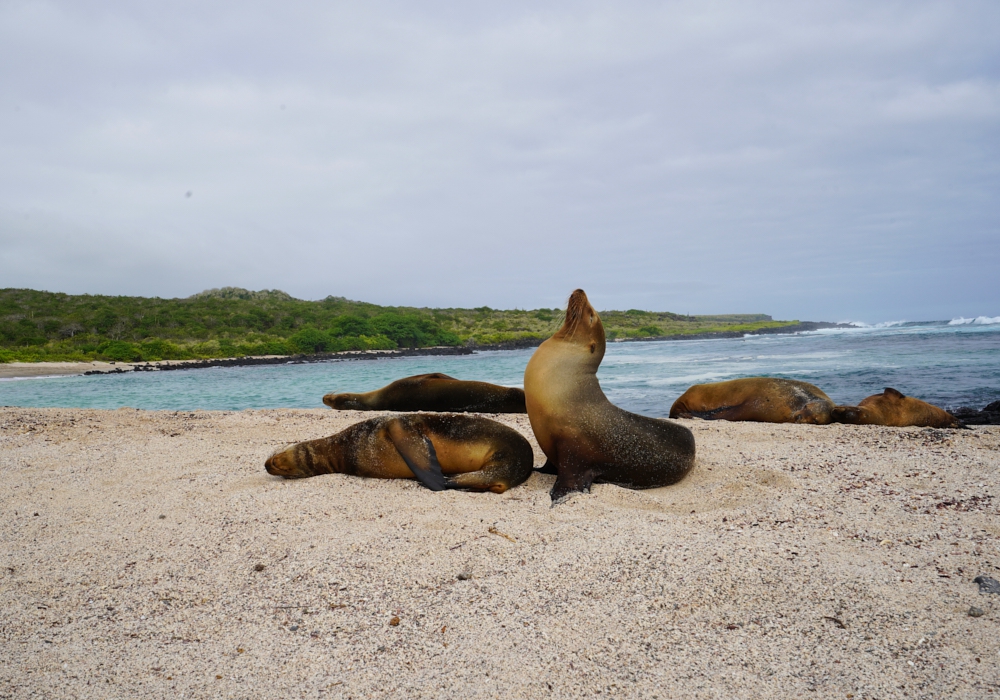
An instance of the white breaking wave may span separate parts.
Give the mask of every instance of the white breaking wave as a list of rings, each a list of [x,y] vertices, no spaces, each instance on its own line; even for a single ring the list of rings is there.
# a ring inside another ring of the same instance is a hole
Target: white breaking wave
[[[872,324],[859,321],[852,321],[848,320],[837,322],[843,324],[849,324],[853,328],[841,328],[823,329],[814,332],[822,333],[841,332],[846,331],[848,332],[862,330],[875,330],[895,327],[907,324],[908,320],[903,320],[889,321]]]
[[[909,322],[906,320],[898,320],[894,321],[889,321],[872,324],[856,321],[849,321],[845,322],[860,328],[876,329],[889,328],[903,325]]]
[[[950,320],[948,325],[989,325],[1000,324],[1000,316],[992,317],[980,316],[975,318],[967,318],[961,317]]]

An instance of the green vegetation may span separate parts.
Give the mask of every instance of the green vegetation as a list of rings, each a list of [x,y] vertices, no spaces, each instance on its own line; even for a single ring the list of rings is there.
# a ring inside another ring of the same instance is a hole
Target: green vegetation
[[[564,311],[557,309],[516,310],[385,307],[331,296],[319,301],[303,301],[276,290],[251,291],[228,287],[180,299],[71,295],[20,289],[0,289],[0,361],[145,361],[291,354],[454,345],[487,345],[548,337],[561,326]],[[794,324],[772,320],[766,315],[684,316],[670,313],[633,310],[601,312],[609,339],[652,337],[720,331],[744,331]]]

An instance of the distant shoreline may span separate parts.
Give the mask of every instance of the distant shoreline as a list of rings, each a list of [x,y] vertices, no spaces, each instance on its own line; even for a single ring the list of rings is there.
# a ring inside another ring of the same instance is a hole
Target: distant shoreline
[[[138,372],[288,364],[303,364],[336,361],[357,361],[425,356],[463,356],[485,351],[502,351],[534,348],[541,344],[545,338],[524,338],[501,343],[466,346],[446,346],[389,350],[345,351],[333,353],[239,357],[195,360],[168,360],[130,363],[120,362],[49,362],[0,364],[0,379],[20,379],[64,376],[120,374]],[[736,338],[751,335],[789,334],[833,328],[854,328],[853,324],[843,324],[824,322],[801,322],[793,325],[745,331],[720,331],[655,337],[618,339],[612,342],[650,342]]]

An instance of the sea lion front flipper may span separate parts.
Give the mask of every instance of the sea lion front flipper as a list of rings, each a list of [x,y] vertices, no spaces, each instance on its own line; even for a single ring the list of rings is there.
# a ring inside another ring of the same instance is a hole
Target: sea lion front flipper
[[[548,459],[540,468],[534,469],[535,473],[557,475],[558,471],[557,466],[553,465],[552,460]]]
[[[418,481],[432,491],[441,491],[450,488],[448,479],[444,476],[432,442],[417,429],[406,430],[397,419],[388,425],[387,432],[393,444]]]
[[[559,473],[550,493],[553,507],[563,500],[562,499],[575,492],[589,493],[592,484],[596,476],[595,470],[587,467],[579,467],[575,469],[560,468]]]

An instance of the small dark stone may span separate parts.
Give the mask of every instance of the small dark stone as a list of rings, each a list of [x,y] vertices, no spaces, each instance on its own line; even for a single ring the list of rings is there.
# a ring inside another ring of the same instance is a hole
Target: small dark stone
[[[472,574],[468,572],[462,572],[458,574],[457,579],[462,581],[471,579],[472,578]]]
[[[977,607],[973,606],[968,609],[968,616],[976,618],[976,617],[980,617],[984,615],[984,611]]]
[[[33,516],[39,516],[39,513],[34,511]]]
[[[262,571],[266,568],[264,564],[260,563],[254,565],[254,571],[258,572]]]
[[[166,519],[167,516],[164,514],[162,514],[157,517],[161,520]]]
[[[299,628],[299,626],[297,625],[293,625],[288,628],[288,630],[293,632],[297,631]]]
[[[974,583],[979,584],[979,592],[982,594],[1000,594],[1000,582],[990,577],[981,574],[974,579]]]

